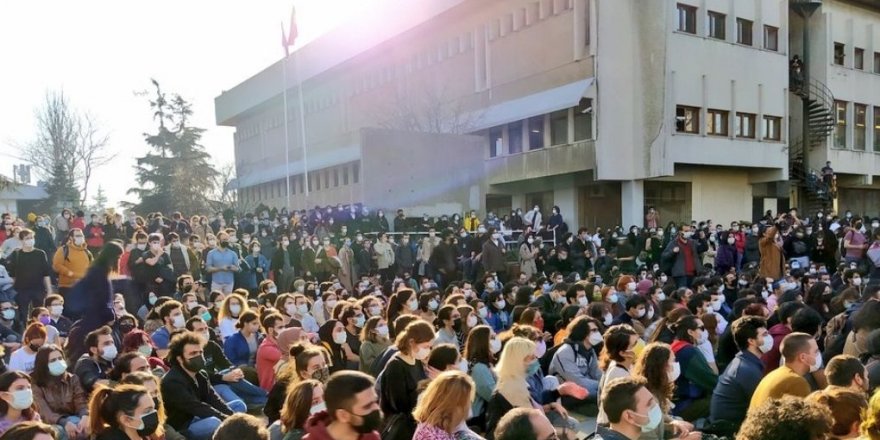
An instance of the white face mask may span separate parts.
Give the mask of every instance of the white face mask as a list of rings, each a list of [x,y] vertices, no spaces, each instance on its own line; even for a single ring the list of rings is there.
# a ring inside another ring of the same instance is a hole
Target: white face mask
[[[668,378],[670,382],[674,382],[679,378],[680,374],[680,365],[678,362],[674,362],[672,367],[672,371],[668,371]]]
[[[116,357],[118,353],[117,349],[114,344],[106,347],[101,350],[101,356],[104,360],[109,361],[113,361]]]
[[[714,311],[720,311],[721,308],[723,304],[723,299],[717,299],[711,302],[711,306]]]
[[[859,276],[859,278],[852,278],[852,282],[853,286],[860,286],[862,282],[862,280]]]
[[[648,415],[644,415],[636,413],[634,413],[642,417],[647,417],[648,421],[643,425],[639,425],[642,432],[646,432],[645,433],[654,431],[659,425],[662,420],[663,415],[659,405],[655,404],[649,411]]]
[[[427,359],[430,353],[430,348],[420,348],[413,354],[414,358],[421,361]]]
[[[175,328],[180,329],[178,328],[183,328],[185,324],[185,320],[184,316],[182,314],[178,315],[177,315],[172,318],[172,324]]]
[[[628,291],[634,291],[636,288],[636,283],[634,282],[631,282],[627,283],[626,287]]]
[[[497,309],[501,310],[505,308],[506,304],[505,299],[504,301],[503,299],[496,302],[495,305]]]
[[[33,404],[33,393],[31,387],[26,389],[10,392],[13,398],[10,404],[11,407],[17,410],[24,410],[30,408]]]
[[[619,299],[617,293],[613,293],[607,297],[608,302],[613,303],[617,303]]]
[[[325,402],[321,402],[321,403],[311,406],[310,410],[310,414],[313,415],[320,412],[325,411],[326,411],[326,404]]]
[[[347,333],[344,331],[336,333],[333,334],[333,339],[335,343],[340,345],[345,343],[347,340]]]
[[[418,308],[418,301],[416,300],[410,300],[408,303],[408,307],[410,311],[416,311]]]
[[[543,340],[539,342],[538,341],[536,350],[535,355],[537,358],[541,358],[546,352],[546,344]]]
[[[29,248],[30,248],[34,247],[35,241],[34,239],[25,239],[23,243],[24,247]]]
[[[646,309],[640,309],[642,310],[637,310],[637,318],[641,318],[645,316],[646,312]]]
[[[490,351],[494,354],[498,353],[501,350],[502,346],[500,339],[494,338],[489,340],[489,345]]]
[[[63,311],[63,306],[61,305],[53,305],[55,306],[50,306],[50,313],[52,316],[56,316],[56,317],[61,315]]]
[[[821,352],[817,352],[817,356],[815,361],[813,365],[811,365],[810,370],[811,373],[819,370],[823,365],[823,361]]]
[[[486,318],[488,315],[488,311],[486,307],[482,307],[478,309],[478,315],[482,318]]]
[[[76,236],[74,238],[74,244],[78,246],[80,246],[85,242],[85,238],[84,237]]]
[[[376,316],[380,315],[381,311],[381,308],[378,306],[371,306],[368,308],[368,312],[369,312],[371,316]]]
[[[590,345],[595,346],[602,342],[603,338],[602,334],[597,331],[592,331],[589,336],[588,341]]]
[[[609,326],[613,321],[613,316],[610,314],[612,313],[608,313],[604,315],[604,325]]]
[[[236,304],[232,304],[234,305],[230,305],[229,309],[231,314],[236,317],[240,314],[241,310],[241,306]]]
[[[769,333],[764,336],[762,343],[759,347],[759,349],[761,353],[767,353],[772,350],[774,341],[771,335]]]
[[[385,326],[380,326],[376,327],[376,330],[377,334],[384,337],[388,335],[389,331],[389,329],[387,325],[383,325]]]
[[[661,293],[657,294],[658,301],[664,301],[666,298],[666,296],[664,292],[659,292]]]
[[[708,330],[704,329],[701,332],[699,339],[697,342],[698,344],[702,344],[708,341],[709,339],[709,335]]]
[[[588,304],[588,300],[585,296],[583,297],[578,297],[578,304],[581,306],[587,306]]]
[[[467,326],[470,328],[475,327],[478,323],[478,318],[474,315],[469,315],[467,319]]]
[[[333,310],[335,307],[337,303],[337,300],[336,300],[331,299],[326,301],[326,306],[329,310]]]
[[[647,319],[651,320],[652,319],[653,319],[655,313],[653,308],[649,308],[647,314]]]
[[[458,365],[458,369],[463,372],[466,373],[468,373],[469,369],[468,363],[466,360],[462,359],[459,363]]]

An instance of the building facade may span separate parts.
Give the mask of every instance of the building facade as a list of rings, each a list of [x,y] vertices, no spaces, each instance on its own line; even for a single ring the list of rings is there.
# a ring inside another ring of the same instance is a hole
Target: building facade
[[[388,210],[403,208],[413,215],[492,210],[500,214],[516,208],[559,206],[570,227],[642,224],[648,206],[659,209],[662,222],[710,218],[717,222],[748,220],[767,209],[786,209],[789,205],[790,134],[797,97],[789,91],[790,17],[788,0],[682,0],[678,1],[608,0],[437,0],[430,2],[397,2],[325,35],[216,98],[216,123],[235,127],[236,166],[240,198],[254,205],[305,207],[355,203]],[[856,176],[853,186],[864,186],[875,168],[853,158],[853,168],[834,168]],[[837,2],[823,7],[821,14],[839,15],[835,10],[860,7]],[[287,140],[285,136],[283,85],[287,84]]]

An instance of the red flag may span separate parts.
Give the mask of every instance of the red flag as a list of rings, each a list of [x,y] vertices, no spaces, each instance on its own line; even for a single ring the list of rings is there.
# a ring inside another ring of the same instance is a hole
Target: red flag
[[[296,13],[295,8],[292,8],[290,27],[289,32],[285,33],[283,21],[281,24],[282,36],[282,45],[285,51],[285,56],[289,56],[289,48],[294,45],[296,39],[298,35],[298,30],[296,22]]]

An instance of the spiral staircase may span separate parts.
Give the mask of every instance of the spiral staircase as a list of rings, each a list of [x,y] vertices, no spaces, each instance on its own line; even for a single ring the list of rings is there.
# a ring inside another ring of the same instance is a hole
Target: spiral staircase
[[[792,84],[791,91],[801,99],[808,112],[808,117],[805,122],[808,126],[809,140],[805,146],[803,138],[793,142],[789,145],[789,180],[797,186],[803,196],[800,204],[802,209],[810,213],[828,209],[836,197],[836,190],[833,185],[828,185],[824,183],[818,170],[805,168],[804,156],[812,150],[825,144],[827,138],[835,128],[834,96],[825,84],[812,78],[808,84]]]

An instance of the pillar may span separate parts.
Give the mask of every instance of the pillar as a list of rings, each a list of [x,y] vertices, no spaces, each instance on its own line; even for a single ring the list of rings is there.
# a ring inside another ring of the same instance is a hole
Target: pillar
[[[640,180],[621,181],[621,216],[622,222],[621,226],[626,230],[632,225],[636,225],[640,227],[644,227],[644,181]]]
[[[580,227],[579,220],[578,191],[573,178],[567,178],[555,183],[553,193],[554,205],[559,207],[564,220],[567,224],[570,231],[575,231]],[[544,219],[549,218],[549,213],[546,213]]]

